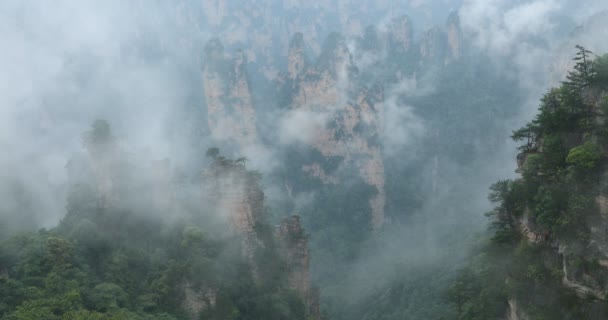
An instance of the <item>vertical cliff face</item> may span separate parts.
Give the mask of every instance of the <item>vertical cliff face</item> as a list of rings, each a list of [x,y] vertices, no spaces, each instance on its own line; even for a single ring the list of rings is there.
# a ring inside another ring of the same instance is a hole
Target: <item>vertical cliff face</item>
[[[342,36],[335,34],[329,37],[316,64],[310,66],[306,63],[301,49],[303,45],[302,34],[297,34],[293,39],[289,59],[290,67],[283,83],[287,92],[290,112],[303,112],[309,114],[328,114],[327,123],[316,131],[308,144],[326,157],[342,157],[345,164],[354,166],[362,178],[377,189],[377,193],[370,202],[372,209],[372,224],[376,227],[383,225],[385,200],[384,179],[384,167],[380,146],[375,139],[381,133],[383,122],[383,92],[380,87],[366,88],[357,83],[357,68]],[[318,163],[306,163],[302,169],[325,182],[339,183],[339,177],[324,171]]]
[[[259,231],[270,224],[265,213],[264,200],[264,194],[256,173],[247,170],[242,162],[238,160],[234,161],[220,157],[216,157],[210,169],[205,171],[203,175],[204,185],[204,201],[219,215],[224,217],[232,231],[241,241],[242,256],[249,263],[254,281],[261,282],[264,277],[259,275],[267,271],[261,269],[260,254],[261,250],[276,250],[276,256],[272,254],[263,254],[264,259],[277,258],[286,263],[287,286],[295,291],[308,308],[308,314],[314,319],[320,319],[318,292],[311,287],[310,266],[310,255],[305,231],[301,224],[298,215],[286,219],[277,227],[275,234],[269,233],[271,239]],[[216,299],[216,291],[212,288],[194,289],[187,281],[184,286],[185,299],[184,304],[185,309],[195,317],[207,308],[214,306]],[[273,277],[282,277],[282,275],[272,274]],[[273,265],[267,260],[264,265]]]
[[[211,169],[207,170],[204,174],[205,187],[204,194],[205,198],[212,206],[218,215],[226,219],[235,234],[241,237],[242,241],[242,253],[251,263],[254,268],[253,259],[256,248],[262,245],[262,241],[258,237],[255,230],[257,223],[265,223],[264,210],[264,194],[255,175],[245,169],[244,165],[235,163],[221,163],[228,160],[217,160]]]
[[[246,59],[244,53],[239,51],[233,59],[225,57],[223,46],[219,40],[215,39],[210,41],[205,48],[205,59],[202,72],[204,97],[207,107],[209,128],[214,139],[218,141],[231,143],[244,148],[257,142],[258,138],[255,113],[246,68]]]
[[[319,318],[319,309],[318,293],[311,287],[310,268],[310,254],[307,241],[307,236],[300,222],[300,218],[296,215],[283,220],[277,231],[277,236],[282,256],[285,258],[289,271],[288,279],[290,287],[303,297],[312,315],[315,319]]]
[[[373,227],[380,227],[383,223],[386,198],[382,152],[379,138],[382,133],[384,120],[383,100],[384,96],[382,87],[375,85],[363,85],[364,81],[372,83],[378,79],[387,79],[387,74],[373,75],[370,80],[367,73],[361,75],[344,36],[332,33],[318,50],[313,47],[320,41],[316,37],[321,33],[303,28],[303,33],[297,32],[289,42],[286,66],[277,69],[286,70],[277,78],[280,85],[280,107],[295,112],[327,116],[327,120],[306,143],[327,158],[342,158],[344,165],[356,168],[357,175],[378,192],[370,201]],[[246,56],[252,56],[251,52],[240,52],[233,58],[226,58],[221,42],[212,39],[205,48],[205,65],[203,69],[204,94],[207,107],[209,126],[214,138],[243,151],[261,141],[256,126],[256,116],[246,70]],[[425,33],[419,42],[414,42],[412,20],[405,15],[392,18],[383,31],[379,33],[373,26],[356,33],[361,36],[360,51],[374,54],[376,59],[385,54],[386,61],[376,61],[381,65],[377,70],[385,70],[392,80],[399,81],[407,77],[415,77],[417,70],[431,64],[450,64],[462,56],[462,38],[458,16],[452,13],[445,28],[434,28]],[[302,164],[301,170],[327,184],[341,184],[338,177],[318,163],[312,162]],[[324,4],[309,8],[304,4],[296,1],[283,4],[288,7],[300,10],[303,6],[315,12],[325,12]],[[226,12],[227,2],[217,1],[206,5],[212,6],[210,11],[228,17]],[[306,55],[307,48],[319,54],[315,62],[311,64]],[[304,35],[312,38],[312,44],[306,47]],[[266,22],[264,12],[253,14]],[[353,19],[346,17],[340,22],[348,24]],[[253,12],[263,11],[267,9],[260,8]],[[253,28],[249,32],[258,32]]]
[[[434,27],[427,31],[423,36],[420,43],[419,47],[421,59],[421,63],[436,63],[443,60],[446,54],[447,41],[446,40],[446,34],[438,27]]]
[[[387,48],[390,55],[402,55],[407,53],[411,48],[413,44],[413,29],[411,21],[409,17],[404,15],[392,19],[388,26],[387,44],[388,48]]]
[[[191,320],[195,320],[199,319],[202,312],[206,310],[215,306],[217,299],[217,294],[214,290],[210,289],[198,289],[194,287],[189,283],[184,284],[184,299],[182,305],[183,310],[184,310]]]
[[[460,58],[462,54],[462,33],[460,25],[460,21],[459,17],[456,13],[452,13],[449,17],[446,25],[447,43],[447,54],[445,58],[445,63],[448,64]]]
[[[457,13],[452,13],[448,18],[448,19],[444,28],[434,27],[426,31],[423,35],[419,44],[419,50],[422,65],[433,63],[448,65],[460,59],[462,55],[463,45],[463,37],[459,17]]]
[[[120,199],[121,178],[124,183],[124,176],[120,169],[124,169],[124,155],[120,149],[109,125],[106,121],[100,120],[96,120],[93,124],[90,131],[86,132],[84,136],[84,144],[88,152],[88,157],[86,166],[90,166],[92,173],[93,182],[97,190],[98,198],[98,206],[105,208],[115,205]]]
[[[292,80],[299,80],[303,76],[305,71],[308,67],[308,65],[304,50],[304,39],[302,33],[296,33],[293,37],[289,48],[288,57],[287,75],[287,79]]]
[[[278,228],[277,237],[279,241],[283,255],[287,262],[291,271],[289,275],[289,282],[291,287],[303,296],[307,296],[311,293],[309,268],[310,262],[310,256],[307,241],[307,237],[301,224],[298,216],[293,216],[283,220]]]
[[[374,1],[369,0],[359,1],[348,0],[334,1],[323,0],[312,2],[297,0],[270,0],[263,3],[253,0],[218,0],[200,1],[178,0],[171,8],[171,14],[174,18],[175,26],[178,31],[173,38],[163,40],[169,43],[174,43],[190,50],[196,50],[196,43],[191,39],[205,37],[210,34],[222,39],[225,45],[231,49],[242,48],[249,62],[255,66],[256,74],[267,80],[275,80],[281,69],[275,62],[284,62],[284,53],[288,51],[290,38],[294,33],[301,32],[309,39],[309,48],[314,55],[321,54],[323,40],[332,32],[337,31],[349,38],[363,36],[366,26],[377,23],[388,16],[392,17],[396,12],[403,11],[410,13],[417,20],[435,20],[428,14],[434,10],[426,6],[432,5],[416,1],[397,4],[390,0]],[[398,28],[402,31],[411,24],[409,18],[407,23]],[[408,43],[399,41],[400,44]],[[145,7],[145,3],[139,6]]]
[[[508,308],[506,318],[506,320],[529,320],[529,319],[528,315],[519,308],[518,305],[517,301],[511,298],[508,302]]]

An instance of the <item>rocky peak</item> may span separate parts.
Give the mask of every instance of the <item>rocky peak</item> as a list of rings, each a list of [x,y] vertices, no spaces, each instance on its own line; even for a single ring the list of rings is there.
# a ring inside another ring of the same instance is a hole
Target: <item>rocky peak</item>
[[[221,216],[226,217],[234,231],[238,234],[242,236],[248,247],[253,243],[258,242],[255,232],[255,228],[256,224],[264,221],[264,193],[255,174],[247,170],[241,161],[235,161],[226,159],[218,156],[211,168],[203,173],[205,183],[204,188],[204,195],[218,212]],[[254,252],[245,252],[247,256],[252,255]]]
[[[257,267],[254,257],[256,250],[263,246],[263,242],[256,233],[256,226],[265,223],[264,196],[257,174],[246,169],[243,161],[227,159],[221,156],[214,156],[214,161],[210,168],[203,172],[203,196],[205,203],[215,210],[216,214],[221,217],[227,222],[233,233],[241,239],[242,256],[250,263],[254,277],[257,273]]]
[[[445,54],[446,40],[444,32],[438,27],[433,27],[423,34],[420,44],[420,54],[423,63],[435,62],[440,61],[444,54]]]
[[[233,59],[225,59],[223,47],[219,40],[213,39],[205,47],[205,59],[202,70],[204,98],[207,106],[208,124],[213,138],[220,142],[227,141],[238,146],[242,150],[258,141],[255,112],[247,71],[247,60],[243,51],[238,51]]]
[[[213,161],[209,168],[203,172],[203,193],[204,203],[215,210],[218,215],[225,218],[233,232],[241,241],[241,253],[250,266],[254,281],[264,281],[260,277],[260,257],[259,253],[263,250],[275,250],[279,257],[286,263],[288,284],[308,306],[308,314],[314,319],[320,319],[318,292],[311,287],[310,266],[310,257],[307,236],[298,216],[294,216],[284,219],[276,229],[274,233],[265,234],[259,230],[273,230],[259,227],[269,226],[264,205],[265,196],[260,181],[258,173],[247,170],[244,164],[244,159],[231,160],[219,155],[219,151],[211,149],[206,153]],[[198,319],[202,311],[210,307],[215,306],[217,297],[217,288],[209,287],[195,288],[187,280],[184,284],[184,299],[183,307],[193,319]]]
[[[379,85],[370,89],[358,83],[357,69],[343,37],[334,33],[328,38],[317,64],[306,69],[302,75],[293,81],[285,81],[288,106],[292,111],[323,112],[331,114],[324,128],[319,128],[308,144],[326,157],[335,157],[342,158],[344,162],[358,171],[358,175],[378,190],[377,195],[370,201],[373,219],[372,224],[378,228],[383,222],[385,201],[384,180],[384,167],[380,146],[375,143],[374,137],[380,134],[383,127],[383,91]],[[339,178],[323,170],[319,163],[304,163],[302,169],[325,183],[339,184]]]
[[[277,237],[282,248],[283,255],[291,271],[289,278],[289,282],[291,287],[303,296],[308,296],[310,293],[310,276],[309,272],[310,258],[307,236],[301,224],[299,216],[295,215],[284,219],[278,228]]]
[[[404,54],[410,50],[412,45],[413,40],[413,31],[412,24],[410,18],[406,15],[401,15],[403,16],[396,17],[391,20],[388,26],[388,39],[387,43],[388,47],[388,52],[395,55]]]
[[[288,79],[295,79],[302,75],[307,67],[306,59],[304,49],[304,41],[302,33],[296,33],[293,37],[290,44],[288,56]]]
[[[358,73],[354,63],[353,58],[347,46],[345,38],[341,35],[337,33],[331,33],[324,43],[323,48],[318,60],[318,70],[326,71],[335,78],[352,75]]]
[[[379,52],[383,46],[383,42],[380,36],[376,27],[372,25],[365,28],[362,38],[359,43],[359,48],[364,52]]]
[[[457,13],[453,12],[449,17],[446,25],[447,39],[447,49],[448,49],[445,62],[447,64],[451,62],[460,58],[462,49],[462,33],[460,25],[460,19]]]
[[[518,305],[517,300],[513,299],[509,299],[508,302],[508,307],[506,317],[507,320],[529,320],[529,318],[527,314],[522,310],[518,307]]]
[[[182,307],[189,319],[194,320],[200,319],[202,312],[216,305],[217,297],[217,291],[207,288],[197,288],[190,283],[186,281],[183,286],[184,298],[182,303]]]
[[[282,255],[286,261],[288,268],[290,271],[288,281],[291,288],[303,297],[309,309],[309,312],[315,320],[320,318],[320,314],[318,309],[319,299],[317,291],[311,287],[310,270],[310,255],[308,245],[308,239],[304,229],[301,224],[299,216],[296,215],[283,219],[277,230],[277,237]]]

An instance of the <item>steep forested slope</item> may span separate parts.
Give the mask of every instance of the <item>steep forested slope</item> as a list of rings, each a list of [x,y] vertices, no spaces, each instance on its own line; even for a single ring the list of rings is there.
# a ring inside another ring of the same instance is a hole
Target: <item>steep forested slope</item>
[[[105,121],[96,121],[84,139],[89,157],[70,161],[70,169],[77,172],[67,204],[67,213],[58,226],[50,230],[19,234],[0,242],[0,319],[274,319],[307,319],[318,317],[316,294],[309,281],[306,237],[297,217],[286,220],[277,231],[268,223],[259,174],[245,169],[243,160],[231,160],[220,156],[217,149],[209,149],[210,162],[202,176],[187,177],[171,174],[164,161],[153,163],[152,168],[129,162]],[[145,169],[155,172],[140,176]],[[92,173],[88,178],[83,172]]]
[[[607,233],[606,178],[608,90],[608,55],[596,58],[584,48],[578,47],[579,51],[575,59],[576,65],[560,87],[549,90],[542,99],[538,114],[534,120],[512,134],[514,139],[523,142],[517,160],[521,176],[517,179],[500,181],[493,185],[490,199],[498,205],[488,214],[492,220],[492,234],[488,244],[483,247],[449,292],[449,297],[456,305],[459,319],[603,319],[608,317],[607,295],[608,291],[608,278],[606,242]]]

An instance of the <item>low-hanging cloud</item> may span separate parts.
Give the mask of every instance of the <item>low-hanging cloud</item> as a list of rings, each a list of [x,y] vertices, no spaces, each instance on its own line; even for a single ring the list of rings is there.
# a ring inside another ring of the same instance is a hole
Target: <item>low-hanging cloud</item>
[[[179,47],[166,46],[162,55],[178,61],[156,60],[141,48],[151,41],[148,37],[151,33],[158,42],[152,45],[158,50],[163,50],[162,39],[171,39],[170,19],[156,3],[143,12],[136,2],[106,1],[93,3],[73,0],[38,2],[8,0],[0,3],[0,33],[4,44],[0,56],[4,70],[0,76],[0,147],[5,151],[0,158],[1,185],[11,181],[23,185],[24,193],[30,193],[37,221],[31,221],[32,225],[40,224],[50,226],[64,213],[65,203],[66,164],[73,153],[82,148],[81,135],[95,118],[107,118],[115,128],[117,136],[139,146],[147,146],[153,157],[160,158],[168,156],[174,149],[166,138],[168,116],[184,103],[188,96],[188,87],[176,67],[184,54]],[[5,215],[14,210],[2,208],[0,214]]]
[[[320,130],[324,129],[334,113],[332,107],[328,107],[322,111],[315,111],[303,109],[299,109],[293,110],[287,113],[280,119],[279,132],[279,138],[281,143],[286,145],[289,144],[300,143],[309,144],[316,138]]]

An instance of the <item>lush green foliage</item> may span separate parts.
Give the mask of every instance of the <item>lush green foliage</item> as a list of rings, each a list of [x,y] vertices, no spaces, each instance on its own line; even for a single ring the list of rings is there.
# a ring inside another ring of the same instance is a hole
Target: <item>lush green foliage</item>
[[[107,199],[85,182],[74,186],[68,199],[67,214],[55,229],[16,235],[0,242],[0,319],[12,320],[65,319],[120,319],[165,320],[190,318],[187,311],[189,301],[204,305],[202,319],[305,319],[308,311],[300,297],[290,289],[286,281],[288,269],[274,244],[272,227],[260,222],[255,226],[258,237],[265,243],[254,252],[254,262],[243,256],[240,238],[229,233],[218,233],[208,208],[202,204],[184,211],[184,204],[163,212],[143,203],[129,204],[117,201],[112,206],[105,203]],[[109,171],[118,170],[125,164],[113,140],[109,126],[103,121],[97,121],[90,132],[85,133],[85,144],[93,158],[111,164]],[[228,160],[211,151],[211,156],[215,156],[216,165],[244,167],[243,160]],[[138,190],[137,196],[146,199],[146,190]],[[196,299],[191,296],[200,292],[204,298]],[[122,180],[130,180],[131,176],[123,175]],[[256,173],[249,173],[256,180]]]
[[[592,272],[603,279],[601,268],[595,267],[597,254],[591,247],[589,238],[591,233],[588,223],[599,212],[593,199],[601,190],[599,175],[604,171],[605,125],[603,111],[597,102],[601,92],[608,89],[604,77],[608,62],[605,56],[593,60],[589,51],[579,46],[579,52],[575,59],[577,65],[560,88],[550,90],[541,101],[539,113],[533,121],[513,133],[513,139],[523,142],[518,160],[522,177],[512,181],[500,181],[493,186],[489,199],[498,205],[489,215],[492,220],[491,240],[480,251],[473,263],[464,270],[447,295],[458,310],[458,319],[503,319],[510,304],[515,304],[532,319],[605,319],[608,315],[608,305],[594,297],[581,296],[563,285],[563,280]],[[555,245],[558,240],[561,248],[569,248],[567,253],[558,251]]]

